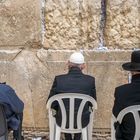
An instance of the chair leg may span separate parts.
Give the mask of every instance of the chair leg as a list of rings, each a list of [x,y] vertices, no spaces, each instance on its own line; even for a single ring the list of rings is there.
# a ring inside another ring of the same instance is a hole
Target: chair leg
[[[88,140],[87,129],[88,128],[84,128],[83,130],[82,128],[82,140]]]
[[[51,127],[50,125],[50,133],[49,131],[50,135],[49,133],[50,140],[55,140],[56,127],[54,123]]]
[[[87,127],[88,139],[88,140],[92,140],[92,128],[89,124]]]
[[[56,126],[55,139],[56,140],[60,140],[61,129],[56,125]]]
[[[115,127],[114,129],[115,118],[116,117],[112,116],[111,123],[111,140],[116,140],[115,135]]]

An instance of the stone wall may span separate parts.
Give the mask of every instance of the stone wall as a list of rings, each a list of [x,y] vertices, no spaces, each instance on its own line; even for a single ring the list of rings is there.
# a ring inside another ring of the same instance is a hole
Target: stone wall
[[[22,1],[14,0],[0,0],[0,81],[3,82],[5,81],[15,89],[18,95],[25,103],[24,118],[24,124],[23,122],[24,132],[33,134],[27,129],[30,129],[37,134],[39,132],[48,134],[48,117],[46,109],[46,101],[55,75],[66,73],[67,69],[66,63],[69,56],[74,50],[82,50],[85,56],[86,62],[86,68],[84,72],[93,76],[96,78],[98,109],[95,116],[94,123],[94,127],[97,139],[101,139],[99,134],[103,133],[102,138],[105,139],[109,139],[110,129],[110,120],[114,97],[114,87],[128,82],[128,74],[122,70],[121,65],[125,62],[130,60],[131,51],[135,48],[140,49],[140,30],[139,9],[140,5],[139,0],[113,0],[115,1],[107,0],[106,3],[106,10],[105,25],[103,31],[103,38],[107,49],[99,48],[101,29],[101,1],[97,0],[33,0],[26,0]]]
[[[44,44],[47,48],[52,49],[77,49],[75,48],[84,49],[88,49],[93,48],[98,46],[98,34],[99,30],[100,10],[100,0],[86,0],[82,1],[78,0],[71,0],[65,1],[67,0],[59,0],[57,1],[49,0],[47,1],[46,2],[46,14],[45,18],[46,20],[46,34],[45,38],[47,43]]]
[[[117,48],[118,49],[127,49],[140,48],[140,8],[140,1],[138,0],[107,0],[107,17],[105,33],[106,35],[106,45],[111,49]]]
[[[20,1],[16,0],[0,0],[0,47],[3,48],[7,49],[8,48],[20,48],[35,47],[39,47],[41,43],[41,22],[40,17],[41,5],[41,1],[39,0],[33,0],[35,1],[29,0]]]

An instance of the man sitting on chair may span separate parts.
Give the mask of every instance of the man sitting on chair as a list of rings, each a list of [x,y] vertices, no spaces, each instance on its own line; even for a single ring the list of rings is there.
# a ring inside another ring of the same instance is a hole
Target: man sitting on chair
[[[96,101],[96,95],[95,82],[95,78],[91,76],[83,74],[82,71],[85,67],[85,64],[84,57],[80,52],[76,52],[71,55],[69,60],[68,63],[68,67],[69,71],[68,74],[60,75],[55,77],[50,93],[49,98],[57,94],[64,93],[77,93],[89,95],[93,97]],[[87,126],[89,122],[90,116],[89,105],[86,105],[83,112],[82,117],[82,126],[83,128]],[[57,102],[53,104],[52,108],[56,110],[57,112],[55,116],[56,118],[56,123],[60,126],[61,126],[62,118],[60,109],[57,103]],[[72,135],[70,134],[65,134],[65,140],[72,140]],[[81,138],[81,134],[74,134],[74,140],[80,140]],[[69,112],[68,101],[65,100],[64,103],[67,113]],[[75,121],[76,119],[76,110],[78,110],[79,105],[80,101],[76,101],[75,116]],[[69,126],[68,121],[67,119],[67,127]],[[77,127],[75,122],[75,128]]]
[[[114,102],[113,113],[116,118],[117,116],[121,110],[132,105],[140,105],[140,51],[134,51],[131,56],[131,62],[126,63],[122,65],[123,69],[129,71],[131,71],[132,77],[132,82],[118,87],[115,90],[115,100]],[[128,113],[123,119],[121,124],[118,123],[118,122],[114,124],[114,126],[116,130],[116,140],[132,140],[134,139],[135,131],[135,124],[133,116],[131,113]]]
[[[13,89],[8,85],[5,84],[7,83],[0,83],[0,105],[1,103],[4,107],[5,112],[7,120],[7,125],[9,130],[14,130],[13,135],[14,139],[17,140],[18,140],[19,127],[22,125],[23,112],[24,104],[18,97]]]

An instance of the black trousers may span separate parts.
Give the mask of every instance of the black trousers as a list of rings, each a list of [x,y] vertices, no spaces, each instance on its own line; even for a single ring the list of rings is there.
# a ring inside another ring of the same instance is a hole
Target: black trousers
[[[81,133],[74,134],[74,139],[72,139],[72,134],[69,134],[65,133],[65,140],[81,140]]]
[[[13,136],[14,140],[22,140],[23,139],[22,134],[22,125],[23,117],[23,113],[19,114],[18,115],[20,119],[20,124],[18,130],[14,130],[13,132]]]

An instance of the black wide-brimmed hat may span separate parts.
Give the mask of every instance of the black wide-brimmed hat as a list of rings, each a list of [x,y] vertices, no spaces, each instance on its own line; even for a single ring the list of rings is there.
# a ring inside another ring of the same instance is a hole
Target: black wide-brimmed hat
[[[122,66],[124,70],[131,71],[140,71],[140,50],[138,51],[136,51],[132,52],[131,57],[131,62],[124,63]]]

